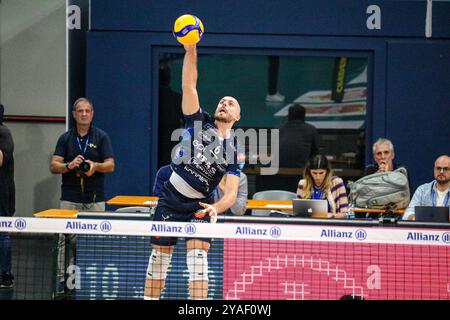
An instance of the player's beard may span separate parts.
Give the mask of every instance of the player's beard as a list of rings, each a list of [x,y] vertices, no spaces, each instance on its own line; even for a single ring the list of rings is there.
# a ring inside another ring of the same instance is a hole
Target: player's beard
[[[226,113],[223,115],[219,115],[220,112],[218,112],[213,116],[215,116],[215,120],[221,122],[225,123],[229,123],[233,121],[233,117],[230,114]]]

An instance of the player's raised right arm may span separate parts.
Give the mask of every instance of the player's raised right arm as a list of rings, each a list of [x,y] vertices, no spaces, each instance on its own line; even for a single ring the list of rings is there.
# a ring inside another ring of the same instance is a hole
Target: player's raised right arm
[[[182,73],[182,89],[183,93],[182,98],[182,110],[183,114],[187,115],[191,115],[195,113],[199,110],[199,102],[197,90],[196,86],[197,84],[198,71],[197,70],[197,53],[195,45],[190,46],[184,45],[186,52],[184,57]]]

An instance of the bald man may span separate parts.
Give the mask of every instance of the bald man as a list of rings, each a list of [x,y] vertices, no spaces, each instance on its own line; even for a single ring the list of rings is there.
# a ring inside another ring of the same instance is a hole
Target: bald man
[[[425,183],[417,188],[411,201],[403,216],[404,220],[414,220],[414,208],[417,206],[446,206],[450,207],[450,157],[447,155],[441,155],[435,160],[434,169],[434,178],[436,179],[429,183]]]
[[[226,96],[219,101],[213,117],[201,108],[196,87],[197,83],[197,51],[195,46],[185,46],[185,53],[182,72],[182,110],[186,129],[182,137],[177,154],[171,164],[172,172],[169,179],[163,186],[154,217],[154,221],[169,221],[205,223],[214,222],[217,218],[217,213],[223,212],[231,207],[236,201],[242,164],[238,163],[238,147],[237,140],[231,131],[234,123],[240,119],[240,105],[234,97]],[[164,287],[168,268],[170,264],[173,248],[177,241],[175,237],[152,237],[151,241],[153,249],[149,261],[146,277],[144,299],[150,300],[158,299]],[[186,242],[187,256],[186,260],[189,274],[189,292],[191,299],[207,299],[208,291],[208,267],[207,256],[210,245],[211,239],[201,239],[189,238]],[[214,191],[225,174],[227,176],[224,196],[214,203]]]

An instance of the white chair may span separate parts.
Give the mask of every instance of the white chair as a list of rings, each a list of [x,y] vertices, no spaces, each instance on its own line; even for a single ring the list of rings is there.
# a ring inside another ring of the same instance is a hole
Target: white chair
[[[281,190],[265,190],[267,191],[262,191],[258,192],[253,195],[253,199],[258,200],[291,200],[295,198],[297,198],[297,194],[293,192]],[[256,209],[252,210],[252,215],[255,216],[269,216],[271,211],[272,210],[263,210]]]

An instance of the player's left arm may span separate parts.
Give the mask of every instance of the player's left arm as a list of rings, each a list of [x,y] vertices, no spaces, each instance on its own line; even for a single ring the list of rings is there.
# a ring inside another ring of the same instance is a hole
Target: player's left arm
[[[211,216],[221,212],[223,212],[230,208],[234,204],[236,200],[238,191],[239,183],[239,176],[232,174],[228,174],[226,181],[225,192],[222,198],[217,202],[213,204],[200,203],[201,206],[205,208],[206,213]]]

